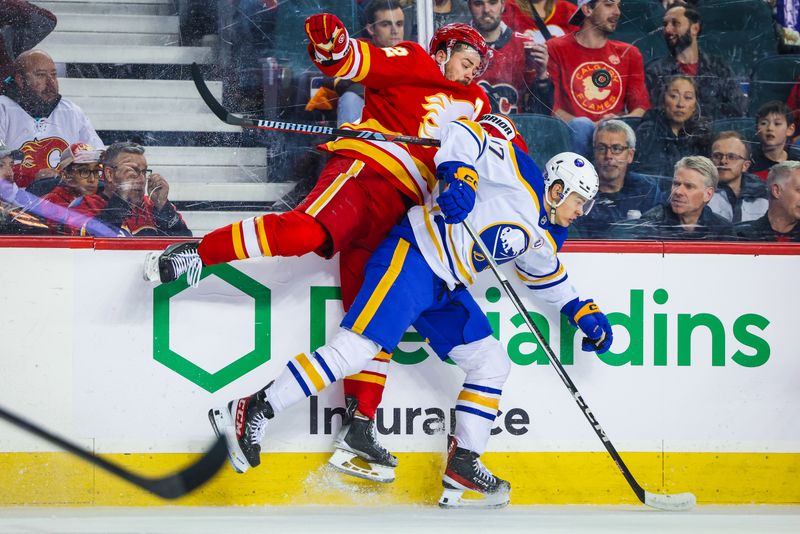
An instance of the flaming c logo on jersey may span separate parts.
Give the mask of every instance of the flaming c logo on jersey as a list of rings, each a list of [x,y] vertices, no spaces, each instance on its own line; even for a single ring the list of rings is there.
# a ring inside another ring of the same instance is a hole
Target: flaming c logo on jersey
[[[603,62],[587,62],[578,66],[573,73],[570,82],[570,89],[574,97],[575,102],[585,111],[591,114],[603,115],[612,111],[621,98],[623,89],[620,74],[613,66]]]
[[[23,159],[21,163],[15,167],[15,182],[21,187],[27,187],[34,179],[38,171],[43,169],[54,168],[58,165],[60,158],[62,152],[67,149],[68,143],[63,139],[59,137],[50,137],[39,140],[34,140],[24,143],[19,149],[23,154]]]
[[[460,119],[470,119],[479,117],[481,115],[482,101],[478,99],[474,103],[464,100],[454,99],[450,96],[443,93],[436,93],[435,95],[427,96],[423,108],[428,112],[423,116],[418,133],[418,137],[423,137],[439,139],[441,125]]]

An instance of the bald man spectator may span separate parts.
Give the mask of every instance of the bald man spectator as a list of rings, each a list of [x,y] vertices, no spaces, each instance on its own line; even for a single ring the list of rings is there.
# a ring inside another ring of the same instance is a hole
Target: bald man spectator
[[[60,159],[60,154],[74,143],[83,143],[99,148],[105,146],[82,110],[75,104],[60,96],[55,64],[50,56],[42,50],[31,50],[21,53],[14,64],[14,84],[8,87],[7,93],[0,97],[0,135],[10,147],[20,150],[24,155],[23,163],[15,167],[15,182],[24,189],[36,180],[58,176],[56,168]]]
[[[57,19],[50,11],[24,0],[0,0],[0,95],[4,92],[6,85],[12,78],[14,61],[21,53],[34,47],[46,37],[55,28]]]

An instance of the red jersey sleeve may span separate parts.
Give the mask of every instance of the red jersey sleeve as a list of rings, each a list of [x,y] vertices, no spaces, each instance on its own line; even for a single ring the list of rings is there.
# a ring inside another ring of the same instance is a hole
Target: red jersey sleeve
[[[432,62],[427,51],[415,42],[403,42],[393,47],[379,48],[364,40],[352,40],[348,53],[341,59],[333,63],[324,65],[314,60],[315,65],[325,74],[334,77],[348,79],[370,88],[380,89],[397,85],[400,76],[404,85],[430,84]]]
[[[628,57],[629,63],[626,93],[626,109],[628,113],[639,107],[646,111],[651,107],[648,91],[645,82],[643,59],[641,53],[636,47],[630,45],[625,52]]]

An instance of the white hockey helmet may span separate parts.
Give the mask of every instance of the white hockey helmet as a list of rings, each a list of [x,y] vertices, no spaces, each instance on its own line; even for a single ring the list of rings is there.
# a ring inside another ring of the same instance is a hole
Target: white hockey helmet
[[[551,204],[550,217],[551,222],[554,221],[555,209],[563,203],[570,193],[575,193],[587,200],[583,208],[584,215],[589,213],[594,203],[594,198],[599,188],[599,178],[593,165],[588,159],[576,153],[570,152],[562,152],[551,158],[545,165],[544,178],[544,189],[546,198],[550,189],[555,183],[560,181],[564,188],[557,203]]]

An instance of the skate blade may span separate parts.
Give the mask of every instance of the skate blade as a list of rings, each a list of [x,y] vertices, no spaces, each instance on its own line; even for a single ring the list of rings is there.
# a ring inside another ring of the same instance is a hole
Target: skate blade
[[[377,464],[371,463],[351,452],[337,447],[327,463],[334,469],[348,475],[380,483],[392,483],[395,479],[394,468]]]
[[[242,452],[235,434],[235,429],[231,418],[227,408],[215,408],[209,410],[208,415],[212,428],[217,437],[223,436],[225,438],[228,451],[228,456],[230,464],[237,473],[243,473],[249,469],[250,465]]]
[[[483,494],[462,489],[453,489],[445,488],[439,501],[439,506],[446,509],[469,508],[501,508],[507,506],[510,501],[510,493]],[[476,498],[463,498],[466,491],[471,495],[481,496]]]
[[[143,270],[143,279],[152,282],[160,282],[160,277],[158,265],[158,261],[161,254],[160,252],[149,252],[145,258]]]

